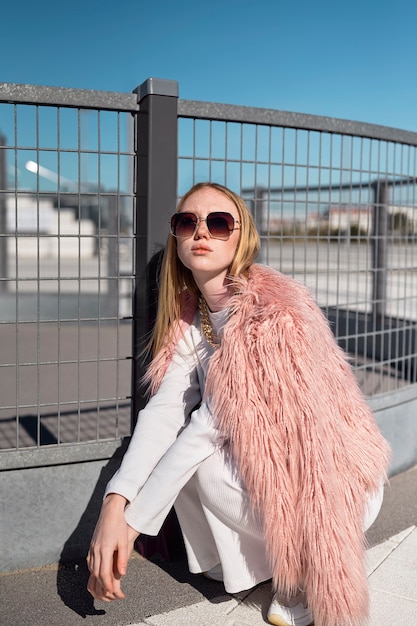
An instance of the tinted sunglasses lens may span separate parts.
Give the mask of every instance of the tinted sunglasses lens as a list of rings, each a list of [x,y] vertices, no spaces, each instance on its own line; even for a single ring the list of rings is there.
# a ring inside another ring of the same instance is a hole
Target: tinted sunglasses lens
[[[173,215],[171,219],[171,231],[174,236],[187,238],[193,236],[196,226],[197,222],[196,218],[193,214],[185,213],[178,213]]]
[[[208,215],[207,220],[207,226],[211,235],[215,238],[228,238],[233,230],[234,228],[234,219],[232,215],[228,213],[218,212],[213,212]]]

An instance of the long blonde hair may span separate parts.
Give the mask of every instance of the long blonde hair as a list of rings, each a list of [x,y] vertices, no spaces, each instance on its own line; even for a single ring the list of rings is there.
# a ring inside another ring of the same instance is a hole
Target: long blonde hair
[[[184,297],[186,291],[197,298],[200,292],[195,282],[191,271],[182,264],[177,255],[177,244],[176,239],[171,233],[168,238],[162,263],[161,269],[157,316],[150,340],[147,347],[147,353],[156,356],[168,339],[172,330],[180,320]],[[229,269],[229,276],[245,275],[257,256],[260,248],[260,239],[252,215],[242,198],[226,187],[220,184],[211,182],[202,182],[193,186],[181,199],[176,210],[180,212],[186,200],[194,193],[205,188],[210,188],[220,192],[233,202],[239,214],[240,228],[240,235],[233,261]]]

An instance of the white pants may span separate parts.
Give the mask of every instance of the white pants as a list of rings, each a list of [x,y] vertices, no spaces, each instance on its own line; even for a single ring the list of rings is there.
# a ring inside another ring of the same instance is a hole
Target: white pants
[[[271,578],[272,574],[268,563],[261,523],[251,509],[247,492],[232,464],[226,462],[223,450],[218,450],[201,464],[194,475],[181,491],[175,503],[175,508],[183,535],[190,571],[194,573],[205,572],[221,562],[223,573],[224,586],[227,592],[234,593],[252,588],[256,585]],[[379,491],[369,499],[364,522],[364,530],[368,529],[376,519],[382,504],[383,494],[383,484]]]
[[[196,473],[180,492],[175,504],[175,508],[184,538],[190,572],[195,573],[202,573],[221,563],[225,589],[230,593],[236,593],[250,588],[272,577],[268,563],[260,520],[252,513],[247,492],[233,468],[225,461],[223,451],[217,451],[200,465]]]

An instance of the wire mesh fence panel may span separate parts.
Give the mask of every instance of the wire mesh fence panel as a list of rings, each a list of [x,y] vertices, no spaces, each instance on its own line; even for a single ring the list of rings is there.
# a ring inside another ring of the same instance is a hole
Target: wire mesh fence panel
[[[394,390],[416,381],[417,251],[416,147],[399,142],[340,133],[285,127],[253,121],[237,121],[230,107],[231,122],[227,120],[227,107],[223,107],[221,115],[204,119],[204,114],[193,115],[187,112],[179,121],[179,197],[194,183],[204,180],[212,180],[230,187],[244,197],[254,217],[262,242],[259,260],[306,284],[327,316],[339,343],[349,352],[354,370],[364,392],[370,396]]]
[[[133,127],[134,119],[130,112],[72,107],[1,103],[0,108],[1,131],[0,153],[3,166],[0,194],[3,218],[0,231],[1,263],[0,288],[0,386],[2,399],[0,413],[0,448],[13,449],[116,439],[130,433],[130,396],[131,392],[133,259],[134,171]]]

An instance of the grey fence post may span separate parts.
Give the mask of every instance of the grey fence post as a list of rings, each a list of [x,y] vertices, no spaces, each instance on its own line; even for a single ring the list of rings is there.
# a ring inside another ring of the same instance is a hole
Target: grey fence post
[[[374,192],[373,236],[373,317],[374,321],[378,320],[385,314],[386,298],[387,266],[388,234],[388,208],[390,197],[389,183],[385,180],[378,180],[373,184]]]
[[[152,278],[147,270],[152,257],[164,248],[169,231],[168,223],[169,217],[175,210],[177,194],[177,117],[178,85],[177,81],[149,78],[134,91],[138,96],[139,108],[136,139],[137,157],[135,240],[135,280],[133,344],[132,419],[132,427],[136,420],[138,411],[143,405],[142,391],[140,381],[142,373],[141,352],[152,324],[153,298],[150,287]]]
[[[8,274],[8,265],[7,246],[8,240],[6,235],[7,231],[7,201],[6,197],[7,183],[6,156],[6,152],[5,148],[6,144],[6,139],[4,135],[0,133],[0,278],[3,279],[7,278]],[[1,279],[0,284],[0,291],[7,291],[7,281]]]

